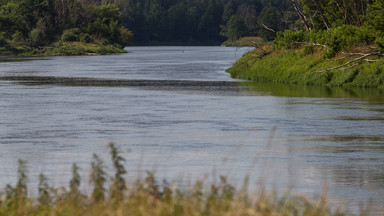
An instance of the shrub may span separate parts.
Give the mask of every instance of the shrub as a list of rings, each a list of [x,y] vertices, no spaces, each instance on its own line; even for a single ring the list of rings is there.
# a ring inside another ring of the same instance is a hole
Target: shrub
[[[375,42],[377,48],[380,52],[384,52],[384,37],[379,37],[381,38],[377,38]]]
[[[68,29],[64,30],[63,34],[61,36],[61,40],[64,41],[68,42],[79,41],[79,39],[80,29],[76,28],[72,28],[74,29]]]
[[[49,41],[47,35],[48,37],[48,30],[44,19],[40,18],[37,23],[36,27],[31,30],[29,34],[28,41],[31,46],[41,46],[46,45]]]
[[[84,33],[80,34],[80,42],[87,43],[93,42],[93,38],[88,34],[87,33]]]
[[[121,27],[120,30],[120,41],[121,45],[125,46],[129,45],[132,41],[133,37],[134,36],[132,32],[127,29],[123,27]]]
[[[1,34],[0,35],[0,46],[4,46],[7,45],[7,42],[5,37]]]
[[[274,47],[278,49],[281,48],[287,48],[292,49],[290,48],[295,48],[299,47],[299,42],[304,42],[305,40],[305,32],[300,30],[301,31],[296,31],[288,30],[283,33],[278,31],[277,36],[273,43]]]
[[[347,50],[357,44],[372,44],[375,40],[377,36],[375,32],[371,31],[367,28],[358,27],[349,25],[343,25],[338,27],[332,28],[328,30],[315,32],[315,31],[308,32],[304,31],[296,31],[288,30],[283,33],[279,32],[273,44],[275,48],[288,48],[288,49],[300,47],[300,42],[316,43],[326,45],[328,50],[325,53],[325,57],[330,58],[334,56],[338,52],[342,50]]]
[[[303,49],[303,55],[305,56],[306,55],[313,54],[316,50],[314,46],[305,46]]]
[[[24,41],[24,37],[22,33],[20,31],[16,31],[12,36],[12,40],[18,42]]]

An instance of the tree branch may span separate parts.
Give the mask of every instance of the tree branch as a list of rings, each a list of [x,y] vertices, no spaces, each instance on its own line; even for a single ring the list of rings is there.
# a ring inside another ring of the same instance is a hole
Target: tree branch
[[[290,0],[293,6],[301,20],[303,21],[305,26],[308,31],[311,31],[311,28],[305,16],[299,8],[295,1],[296,0]]]
[[[263,28],[264,29],[275,34],[276,34],[276,31],[266,26],[265,24],[261,23],[261,24]]]
[[[345,63],[341,65],[336,66],[331,68],[329,68],[322,70],[310,73],[307,74],[321,73],[322,75],[329,71],[336,69],[341,68],[350,64],[354,63],[358,61],[366,58],[373,55],[382,55],[378,52],[373,52],[375,53],[368,53],[361,56]],[[356,66],[357,65],[353,65],[352,67]]]

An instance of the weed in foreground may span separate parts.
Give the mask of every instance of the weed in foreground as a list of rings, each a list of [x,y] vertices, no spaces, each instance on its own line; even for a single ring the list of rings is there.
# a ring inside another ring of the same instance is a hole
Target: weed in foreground
[[[147,172],[146,178],[140,179],[131,184],[127,185],[124,176],[126,172],[124,165],[124,160],[115,144],[111,143],[109,147],[113,166],[115,172],[112,177],[108,176],[103,161],[94,153],[89,178],[89,183],[93,189],[90,194],[82,193],[79,189],[81,179],[78,166],[73,163],[72,170],[72,177],[67,188],[53,188],[49,186],[47,177],[41,174],[39,180],[39,192],[37,197],[28,197],[26,166],[25,161],[19,160],[18,179],[15,187],[8,185],[0,200],[0,215],[18,216],[23,215],[45,215],[95,216],[99,215],[108,216],[116,215],[147,216],[165,215],[170,216],[198,216],[216,216],[231,215],[238,216],[281,215],[303,215],[308,216],[347,215],[338,211],[332,211],[326,203],[326,196],[324,195],[318,200],[312,200],[302,195],[287,194],[279,197],[276,193],[269,193],[264,190],[260,193],[254,194],[247,191],[245,185],[240,191],[228,183],[226,177],[221,177],[219,183],[208,183],[202,180],[198,180],[189,188],[178,188],[165,180],[161,183],[156,180],[154,172]]]

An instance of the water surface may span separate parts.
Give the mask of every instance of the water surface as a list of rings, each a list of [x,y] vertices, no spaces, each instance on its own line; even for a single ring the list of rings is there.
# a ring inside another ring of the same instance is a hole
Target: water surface
[[[380,214],[384,200],[384,97],[382,91],[375,89],[349,89],[250,83],[230,78],[225,70],[248,49],[216,47],[128,47],[128,54],[100,56],[17,58],[1,57],[0,68],[0,187],[16,181],[17,159],[28,160],[30,186],[36,188],[38,173],[45,172],[54,186],[67,185],[70,177],[70,165],[75,162],[80,165],[85,180],[93,153],[100,154],[110,168],[106,143],[113,141],[121,148],[127,161],[128,178],[134,179],[140,170],[155,170],[158,178],[202,178],[206,173],[214,176],[227,175],[233,184],[241,184],[245,175],[251,172],[253,185],[262,180],[268,188],[275,188],[282,191],[293,190],[315,197],[321,194],[324,185],[329,185],[328,196],[332,203],[348,202],[351,212],[357,212],[360,204],[372,200],[373,214]]]

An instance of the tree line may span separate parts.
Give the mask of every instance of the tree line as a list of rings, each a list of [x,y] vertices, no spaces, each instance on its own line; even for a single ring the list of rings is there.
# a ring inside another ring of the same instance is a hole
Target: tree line
[[[377,40],[376,36],[369,36],[374,32],[384,32],[383,0],[221,0],[0,0],[0,44],[7,40],[22,41],[32,46],[43,46],[56,40],[111,43],[125,45],[130,42],[134,32],[136,44],[148,44],[152,42],[180,44],[218,44],[226,40],[235,40],[244,36],[259,36],[266,40],[272,40],[278,37],[278,32],[291,31],[320,32],[345,26],[364,27],[369,38],[363,40]]]
[[[179,42],[183,44],[206,43],[217,43],[226,40],[235,40],[244,36],[259,36],[266,40],[272,40],[276,38],[277,32],[283,32],[287,30],[298,31],[311,31],[316,32],[339,27],[344,25],[361,27],[369,23],[373,27],[381,24],[383,15],[381,9],[383,1],[377,0],[254,0],[109,0],[121,9],[123,18],[122,23],[134,32],[136,43],[147,43],[151,41]]]
[[[294,12],[292,6],[289,1],[283,0],[116,0],[111,1],[121,9],[123,18],[123,25],[130,29],[134,32],[136,43],[161,42],[170,42],[184,44],[218,44],[228,39],[236,39],[243,36],[260,36],[268,40],[273,39],[273,34],[264,28],[262,24],[276,31],[282,31],[288,28],[295,21],[297,16]]]

